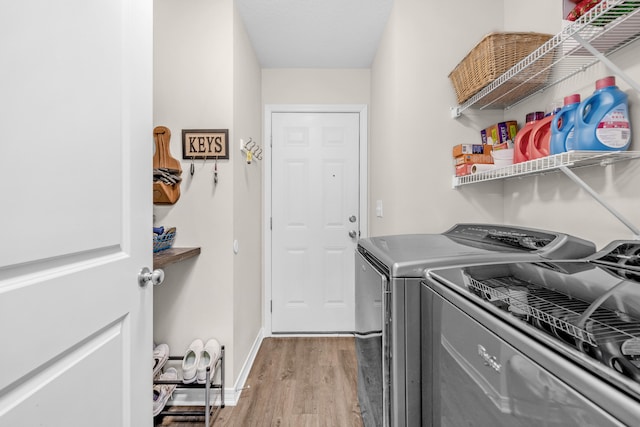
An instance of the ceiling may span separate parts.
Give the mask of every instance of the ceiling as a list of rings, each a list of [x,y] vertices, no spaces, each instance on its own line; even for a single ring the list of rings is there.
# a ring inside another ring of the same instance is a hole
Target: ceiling
[[[369,68],[376,52],[383,31],[389,16],[393,0],[236,0],[237,7],[262,68]]]

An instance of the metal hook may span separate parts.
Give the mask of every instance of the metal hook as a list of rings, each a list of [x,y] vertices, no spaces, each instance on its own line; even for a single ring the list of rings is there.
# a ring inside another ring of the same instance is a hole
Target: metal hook
[[[258,160],[262,160],[262,153],[263,151],[261,147],[258,147],[254,154],[255,156]]]
[[[245,143],[245,148],[248,152],[249,151],[253,150],[256,145],[257,145],[255,141],[253,141],[251,137],[250,137],[246,144]]]

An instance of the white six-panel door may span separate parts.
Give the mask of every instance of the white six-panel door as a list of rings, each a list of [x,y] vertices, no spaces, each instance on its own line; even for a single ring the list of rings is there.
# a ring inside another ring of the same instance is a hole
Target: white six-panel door
[[[272,142],[272,332],[343,332],[354,331],[354,254],[359,230],[359,162],[360,122],[358,113],[323,113],[305,112],[275,113],[271,114]]]
[[[151,190],[153,137],[152,122],[152,0],[22,0],[3,3],[0,19],[0,134],[0,196],[0,427],[50,426],[55,427],[152,427],[152,288],[137,285],[138,270],[152,264],[151,241],[152,210]]]

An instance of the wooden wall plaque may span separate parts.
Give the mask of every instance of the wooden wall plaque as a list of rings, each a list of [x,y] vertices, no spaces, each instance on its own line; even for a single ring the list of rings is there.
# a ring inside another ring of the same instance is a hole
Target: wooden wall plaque
[[[182,133],[183,159],[229,159],[229,152],[228,129],[209,130],[183,129]]]

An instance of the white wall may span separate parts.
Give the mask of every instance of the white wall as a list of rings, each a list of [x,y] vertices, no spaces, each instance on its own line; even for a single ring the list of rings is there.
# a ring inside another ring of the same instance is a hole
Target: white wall
[[[370,71],[366,69],[262,69],[262,90],[263,104],[370,104]]]
[[[250,138],[264,147],[262,138],[261,69],[249,40],[244,26],[237,12],[234,9],[234,79],[233,83],[234,95],[234,138],[232,142],[232,155],[234,171],[234,183],[233,224],[234,238],[238,243],[239,252],[234,256],[233,323],[234,332],[233,349],[234,361],[233,378],[237,379],[262,326],[262,186],[262,177],[263,163],[256,158],[248,165],[245,157],[240,153],[239,142],[241,138],[246,141]]]
[[[502,113],[472,114],[457,120],[450,119],[449,107],[455,105],[455,97],[447,76],[468,51],[487,33],[502,28],[503,4],[501,0],[443,2],[432,0],[396,0],[372,68],[372,98],[369,160],[370,188],[369,222],[371,235],[419,232],[441,232],[457,222],[476,221],[501,223],[503,219],[502,183],[491,183],[455,190],[451,188],[453,170],[451,148],[458,143],[476,143],[480,140],[479,130],[502,118]],[[384,218],[377,218],[375,214],[375,200],[383,200]]]
[[[565,231],[593,241],[600,246],[616,238],[631,238],[630,232],[566,177],[558,174],[470,185],[451,190],[451,147],[458,143],[478,141],[478,130],[502,119],[517,119],[522,126],[526,112],[545,108],[549,102],[576,91],[585,97],[593,91],[593,84],[596,79],[609,74],[603,67],[596,67],[544,94],[507,112],[467,110],[461,118],[453,120],[449,116],[448,107],[456,104],[453,89],[446,76],[466,54],[484,35],[493,31],[534,31],[555,34],[561,30],[561,2],[550,0],[528,3],[517,0],[482,2],[467,0],[445,3],[433,1],[395,0],[394,8],[372,68],[372,93],[370,155],[370,226],[372,235],[420,231],[436,232],[460,221],[491,221]],[[640,224],[638,179],[640,170],[640,162],[629,162],[607,167],[576,171],[609,203],[636,224]],[[640,81],[640,65],[637,60],[640,44],[613,57],[636,81]],[[640,123],[640,97],[619,79],[619,86],[629,94],[633,123]],[[375,218],[375,199],[384,201],[384,218]],[[640,150],[637,131],[631,149]]]
[[[189,176],[190,160],[182,160],[181,198],[176,204],[168,206],[154,205],[155,225],[177,226],[176,246],[201,246],[201,253],[198,257],[165,267],[166,281],[154,291],[154,341],[168,343],[173,355],[183,354],[194,338],[217,338],[226,348],[226,373],[227,387],[233,386],[261,327],[261,246],[260,215],[261,173],[259,164],[246,165],[242,163],[237,141],[240,137],[259,136],[261,127],[260,70],[243,28],[236,16],[233,0],[155,0],[154,8],[154,125],[165,125],[172,130],[171,149],[174,158],[182,159],[181,129],[228,129],[230,160],[218,161],[218,184],[213,181],[214,160],[195,161],[195,175]],[[237,239],[241,250],[234,256],[233,243]]]

